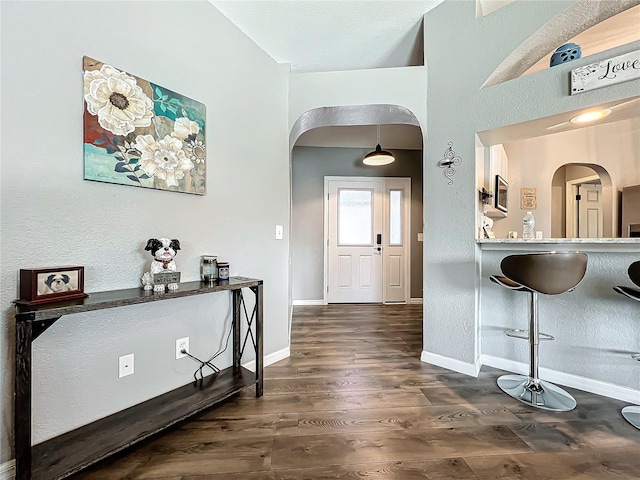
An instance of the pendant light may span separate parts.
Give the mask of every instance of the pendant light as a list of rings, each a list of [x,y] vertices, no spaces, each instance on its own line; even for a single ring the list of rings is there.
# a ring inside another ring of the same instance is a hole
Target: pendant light
[[[378,123],[377,130],[377,145],[375,150],[365,155],[363,159],[363,164],[371,166],[381,166],[390,164],[394,162],[395,160],[394,156],[389,152],[382,149],[380,143],[380,126]]]

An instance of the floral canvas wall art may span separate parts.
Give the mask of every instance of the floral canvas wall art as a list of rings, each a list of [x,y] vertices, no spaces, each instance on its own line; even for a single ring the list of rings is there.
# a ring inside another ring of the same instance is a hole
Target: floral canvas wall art
[[[205,105],[192,99],[93,59],[85,56],[83,60],[84,90],[84,178],[90,180],[204,195],[206,190]]]

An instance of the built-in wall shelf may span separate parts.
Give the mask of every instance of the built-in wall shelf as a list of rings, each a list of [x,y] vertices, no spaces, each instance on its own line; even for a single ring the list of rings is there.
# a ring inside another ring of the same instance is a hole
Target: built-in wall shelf
[[[484,215],[490,218],[497,219],[507,218],[507,213],[496,208],[485,204],[484,209]]]
[[[182,283],[176,292],[154,293],[139,288],[92,293],[86,298],[35,306],[16,305],[16,315],[15,438],[16,480],[55,480],[65,478],[170,426],[220,402],[248,387],[255,385],[256,397],[263,396],[263,280],[240,277],[232,277],[228,280],[211,283],[199,282]],[[193,382],[126,409],[33,446],[32,442],[32,344],[35,339],[64,315],[212,293],[230,290],[233,301],[232,335],[233,339],[233,365],[201,380]],[[251,345],[255,352],[255,373],[240,366],[245,346]],[[254,307],[249,316],[242,292],[245,288],[250,289],[256,297]],[[241,325],[243,317],[246,322],[245,328]],[[244,340],[240,335],[245,329]]]

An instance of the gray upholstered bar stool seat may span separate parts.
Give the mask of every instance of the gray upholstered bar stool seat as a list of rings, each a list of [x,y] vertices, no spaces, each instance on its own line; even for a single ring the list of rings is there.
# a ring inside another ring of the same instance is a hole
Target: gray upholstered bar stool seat
[[[640,430],[640,406],[635,405],[624,407],[621,412],[621,413],[626,420],[632,425]],[[640,302],[640,290],[624,286],[615,286],[613,290],[633,300]],[[640,260],[631,264],[628,269],[628,273],[629,277],[634,284],[640,287]],[[635,360],[640,361],[640,352],[631,356]]]
[[[506,331],[507,335],[527,338],[529,342],[529,375],[504,375],[498,378],[497,384],[505,393],[530,406],[553,411],[569,411],[576,407],[576,401],[568,392],[553,384],[540,379],[538,373],[539,358],[538,353],[540,339],[554,339],[550,335],[540,334],[538,326],[538,294],[557,295],[573,290],[585,276],[588,258],[586,254],[577,252],[550,252],[542,253],[511,255],[504,258],[501,263],[502,276],[493,276],[489,279],[511,290],[529,292],[529,331],[516,330]],[[517,333],[527,333],[526,337]]]

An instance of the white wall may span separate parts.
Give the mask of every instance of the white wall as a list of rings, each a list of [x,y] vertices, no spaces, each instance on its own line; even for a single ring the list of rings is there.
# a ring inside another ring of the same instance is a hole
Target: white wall
[[[151,258],[143,249],[148,238],[160,236],[177,237],[183,245],[176,261],[185,281],[197,280],[200,254],[213,254],[231,262],[231,273],[264,279],[265,355],[288,348],[288,241],[274,241],[274,224],[289,225],[289,158],[287,116],[288,74],[207,2],[2,2],[1,26],[2,63],[1,278],[2,423],[0,463],[12,458],[13,427],[12,412],[14,333],[12,301],[17,295],[17,271],[22,268],[77,264],[85,266],[87,292],[136,287]],[[230,297],[224,293],[204,296],[64,317],[34,342],[33,434],[36,442],[192,381],[196,364],[188,360],[175,361],[175,339],[189,335],[193,354],[207,358],[220,344]],[[82,139],[82,59],[85,54],[202,102],[207,106],[207,196],[197,196],[84,181]],[[118,356],[135,353],[135,374],[118,380]],[[228,355],[217,366],[226,368],[231,360]]]
[[[289,97],[289,125],[291,129],[301,115],[316,108],[353,105],[374,105],[378,104],[397,105],[409,109],[423,126],[426,121],[426,69],[422,66],[401,68],[297,74],[291,75]]]

